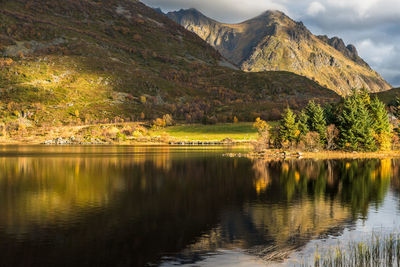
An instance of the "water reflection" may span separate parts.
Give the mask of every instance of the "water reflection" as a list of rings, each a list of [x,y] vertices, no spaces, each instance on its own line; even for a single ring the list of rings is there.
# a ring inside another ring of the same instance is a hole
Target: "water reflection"
[[[226,158],[221,156],[228,148],[199,149],[195,148],[152,147],[76,147],[68,148],[24,147],[2,147],[0,152],[0,236],[1,266],[65,265],[110,266],[140,266],[152,263],[167,262],[166,256],[174,258],[174,262],[195,262],[220,249],[242,249],[251,255],[256,255],[266,259],[277,259],[285,257],[292,251],[300,248],[311,240],[328,234],[340,235],[345,228],[354,227],[356,220],[368,218],[370,208],[379,209],[390,188],[400,190],[398,178],[400,161],[388,159],[382,160],[334,160],[324,161],[302,160],[265,162]],[[397,216],[398,207],[394,208],[393,216]]]

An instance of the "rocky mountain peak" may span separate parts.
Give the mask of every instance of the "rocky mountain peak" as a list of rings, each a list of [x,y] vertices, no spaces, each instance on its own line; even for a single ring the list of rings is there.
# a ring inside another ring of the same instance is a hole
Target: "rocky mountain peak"
[[[215,48],[225,57],[245,71],[253,72],[268,71],[289,71],[313,79],[322,85],[330,88],[341,94],[348,94],[352,89],[364,87],[374,92],[390,89],[390,85],[372,69],[368,65],[358,54],[357,49],[352,45],[346,45],[340,37],[314,36],[302,22],[296,22],[282,12],[274,10],[268,10],[256,17],[237,24],[231,24],[221,23],[207,17],[196,10],[181,10],[176,12],[169,13],[168,16],[189,30],[197,34]]]
[[[342,39],[338,37],[334,37],[330,38],[325,35],[321,36],[317,36],[318,38],[335,49],[340,52],[348,58],[360,65],[368,66],[368,65],[363,59],[359,57],[358,52],[355,46],[351,44],[346,45]]]

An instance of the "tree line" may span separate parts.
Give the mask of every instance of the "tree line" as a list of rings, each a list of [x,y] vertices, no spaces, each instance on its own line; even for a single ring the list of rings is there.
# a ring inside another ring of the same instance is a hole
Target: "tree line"
[[[306,107],[297,115],[288,107],[283,114],[279,126],[273,129],[264,121],[258,118],[253,126],[259,130],[260,136],[259,144],[263,148],[271,148],[294,149],[307,151],[330,150],[359,151],[382,151],[392,149],[393,136],[393,130],[385,104],[379,100],[376,96],[372,99],[366,90],[354,90],[351,95],[344,98],[338,103],[329,104],[323,107],[311,100]]]

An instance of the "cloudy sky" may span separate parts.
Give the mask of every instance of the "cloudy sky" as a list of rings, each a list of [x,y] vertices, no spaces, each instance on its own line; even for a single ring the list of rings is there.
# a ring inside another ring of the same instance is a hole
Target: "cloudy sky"
[[[219,21],[227,23],[233,23],[240,22],[258,15],[264,11],[270,9],[283,11],[292,18],[298,21],[302,21],[314,34],[325,34],[329,36],[340,36],[347,44],[351,43],[356,46],[361,56],[390,83],[395,86],[400,86],[400,0],[279,0],[250,0],[246,1],[240,0],[141,0],[151,7],[160,7],[164,12],[193,7],[198,9],[206,15]]]

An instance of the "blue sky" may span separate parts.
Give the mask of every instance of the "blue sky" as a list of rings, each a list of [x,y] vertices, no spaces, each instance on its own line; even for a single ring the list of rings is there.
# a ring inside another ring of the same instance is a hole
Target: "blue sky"
[[[209,17],[225,23],[237,23],[258,15],[266,10],[271,9],[283,11],[292,18],[298,21],[302,21],[314,34],[325,34],[331,37],[336,36],[340,37],[348,44],[354,44],[358,49],[360,56],[364,59],[390,83],[395,86],[400,86],[400,0],[321,0],[317,1],[309,0],[250,0],[246,1],[240,0],[142,0],[146,4],[153,7],[160,7],[164,12],[176,10],[183,8],[196,8]]]

